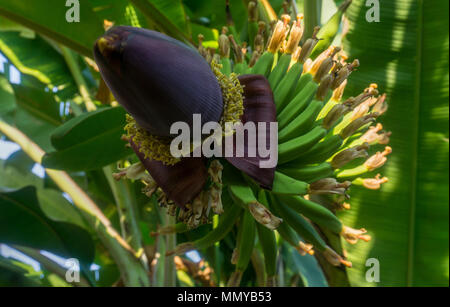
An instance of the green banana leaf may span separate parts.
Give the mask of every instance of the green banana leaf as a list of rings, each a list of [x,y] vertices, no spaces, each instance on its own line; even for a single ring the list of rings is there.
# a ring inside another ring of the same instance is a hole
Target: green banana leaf
[[[366,6],[364,1],[354,1],[347,14],[351,26],[344,40],[345,50],[349,53],[350,59],[358,58],[362,66],[351,77],[345,95],[350,96],[359,93],[372,82],[378,83],[380,92],[387,92],[390,108],[382,120],[385,129],[393,132],[390,146],[394,149],[384,169],[377,171],[391,179],[378,194],[353,187],[351,203],[353,209],[342,215],[346,224],[356,227],[366,227],[373,237],[371,243],[359,243],[356,247],[345,245],[355,268],[348,270],[351,284],[361,286],[448,286],[449,282],[449,190],[449,164],[448,117],[449,79],[448,75],[449,55],[448,17],[449,2],[445,0],[379,0],[380,22],[368,22],[366,14],[372,15],[371,6]],[[370,257],[379,260],[380,278],[379,283],[366,280],[366,274],[370,266],[365,263]]]
[[[77,91],[77,87],[71,74],[61,54],[56,51],[51,45],[38,35],[36,35],[32,38],[24,37],[21,32],[7,31],[9,32],[0,32],[0,50],[11,63],[23,74],[31,76],[47,86],[51,90],[58,89],[58,94],[63,100],[74,96]]]
[[[71,6],[66,7],[66,1],[54,0],[43,1],[39,0],[20,1],[0,0],[0,15],[17,23],[25,26],[56,41],[65,45],[86,56],[91,56],[91,52],[94,41],[103,33],[102,23],[95,14],[89,1],[81,1],[79,6],[80,22],[67,22],[66,15]]]
[[[126,147],[125,142],[121,140],[121,136],[124,132],[123,128],[126,122],[125,117],[125,112],[123,108],[119,107],[115,108],[104,108],[90,113],[86,113],[78,117],[72,119],[56,129],[51,136],[52,145],[58,150],[56,151],[47,153],[43,158],[42,163],[44,167],[48,168],[61,169],[70,171],[93,170],[115,162],[131,154],[132,150]]]
[[[95,254],[93,241],[87,231],[71,223],[59,222],[55,222],[47,218],[40,208],[35,187],[30,186],[15,190],[0,188],[0,207],[2,211],[0,231],[0,236],[3,244],[15,244],[52,252],[62,256],[77,258],[81,264],[87,267],[92,263]]]

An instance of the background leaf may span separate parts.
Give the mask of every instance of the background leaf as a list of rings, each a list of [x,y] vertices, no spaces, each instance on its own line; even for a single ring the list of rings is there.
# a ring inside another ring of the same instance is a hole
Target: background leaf
[[[56,130],[52,136],[52,144],[56,147],[57,151],[46,154],[43,159],[43,165],[48,168],[63,169],[69,171],[94,170],[115,162],[131,154],[131,149],[125,147],[125,142],[121,140],[121,135],[124,133],[123,128],[125,125],[125,111],[120,107],[115,108],[106,108],[93,112],[84,114],[67,122]]]
[[[390,108],[382,120],[385,129],[393,132],[391,144],[393,152],[385,168],[379,172],[389,177],[390,182],[384,186],[379,196],[374,197],[372,192],[352,188],[352,210],[343,215],[345,222],[358,228],[363,226],[370,230],[373,240],[370,244],[359,244],[355,247],[346,246],[355,268],[348,270],[353,285],[376,285],[365,280],[365,261],[369,258],[377,258],[381,264],[380,286],[398,286],[449,285],[449,230],[448,226],[449,194],[448,89],[449,41],[448,0],[380,0],[380,22],[369,23],[366,19],[366,13],[369,8],[364,5],[364,1],[354,1],[347,14],[350,22],[350,28],[345,40],[345,48],[352,58],[358,58],[361,63],[360,70],[352,75],[345,95],[354,95],[373,82],[379,83],[380,91],[387,91]]]
[[[20,245],[48,251],[67,258],[77,258],[80,262],[86,266],[91,264],[94,258],[94,245],[88,232],[72,224],[59,222],[54,222],[48,219],[41,210],[38,201],[35,188],[30,186],[17,190],[0,190],[0,206],[2,214],[0,217],[0,237],[3,243]]]
[[[25,26],[58,42],[63,44],[88,57],[92,57],[92,47],[95,41],[104,31],[101,22],[92,10],[89,0],[80,0],[80,22],[69,23],[66,19],[66,13],[70,8],[65,6],[66,1],[56,0],[41,1],[41,0],[18,1],[0,0],[0,15],[17,23]]]
[[[25,37],[19,32],[0,32],[0,50],[21,73],[32,76],[47,86],[51,90],[58,89],[58,95],[63,99],[71,97],[77,92],[77,88],[63,57],[48,43],[38,35],[31,38]]]

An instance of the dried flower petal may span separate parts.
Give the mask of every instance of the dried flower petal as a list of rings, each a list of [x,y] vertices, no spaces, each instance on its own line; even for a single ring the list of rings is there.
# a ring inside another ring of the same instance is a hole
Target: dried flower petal
[[[370,235],[367,235],[367,231],[363,228],[358,230],[359,229],[355,229],[345,226],[344,226],[342,230],[341,234],[347,242],[351,244],[355,244],[360,240],[362,240],[366,242],[370,241],[371,239]]]
[[[366,168],[371,171],[381,167],[385,164],[387,160],[386,156],[392,153],[392,148],[388,146],[387,146],[383,152],[378,152],[367,160],[365,163]]]

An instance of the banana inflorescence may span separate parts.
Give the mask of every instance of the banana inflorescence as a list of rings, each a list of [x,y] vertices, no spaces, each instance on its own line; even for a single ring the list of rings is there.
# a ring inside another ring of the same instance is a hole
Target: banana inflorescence
[[[219,39],[219,52],[212,54],[204,48],[200,37],[199,52],[210,62],[221,63],[223,74],[257,74],[265,76],[269,80],[277,110],[277,118],[279,131],[278,162],[272,190],[263,190],[251,179],[237,171],[229,176],[224,171],[223,178],[211,180],[216,189],[206,189],[205,193],[214,193],[215,199],[222,198],[223,208],[219,221],[206,236],[195,241],[180,244],[168,254],[180,254],[193,249],[203,249],[213,245],[231,233],[236,234],[236,246],[233,261],[236,269],[230,278],[229,285],[234,286],[239,285],[243,274],[249,264],[253,249],[259,246],[264,256],[267,285],[275,285],[278,244],[282,240],[297,249],[302,255],[319,253],[334,266],[352,266],[344,257],[331,249],[319,229],[325,229],[354,244],[360,239],[366,241],[370,239],[365,229],[352,229],[344,225],[335,214],[335,210],[349,207],[347,203],[349,189],[352,183],[364,186],[370,189],[378,189],[388,178],[377,176],[373,178],[372,172],[385,164],[387,155],[392,151],[390,147],[369,156],[370,149],[388,143],[390,133],[382,131],[381,123],[374,126],[376,119],[386,111],[385,95],[379,96],[377,86],[373,83],[357,97],[342,99],[348,76],[360,65],[358,61],[347,62],[347,58],[341,49],[330,45],[337,30],[336,26],[342,15],[342,11],[321,29],[316,28],[312,37],[299,46],[303,33],[302,16],[283,15],[280,20],[273,23],[270,37],[265,31],[270,27],[258,19],[257,3],[252,1],[249,6],[248,35],[251,44],[244,43],[224,26]],[[178,224],[160,230],[160,234],[185,232],[188,228]],[[188,206],[179,210],[183,217],[192,208]],[[229,163],[221,160],[215,162],[227,168]],[[346,1],[340,10],[345,10],[351,1]],[[211,198],[204,204],[205,208],[211,205]]]

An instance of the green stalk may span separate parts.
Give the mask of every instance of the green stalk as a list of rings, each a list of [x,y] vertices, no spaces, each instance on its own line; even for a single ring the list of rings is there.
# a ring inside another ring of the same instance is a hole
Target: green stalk
[[[294,16],[297,16],[299,13],[299,11],[296,0],[290,0],[290,1],[292,8]]]
[[[165,275],[164,276],[164,286],[169,287],[176,287],[176,269],[174,261],[174,255],[165,257],[164,270]],[[166,235],[166,250],[174,250],[176,246],[176,233]],[[166,225],[176,224],[176,217],[166,214]]]
[[[307,39],[311,37],[316,26],[320,26],[320,18],[321,14],[322,0],[304,0],[304,14],[305,26],[304,39]]]
[[[145,268],[148,268],[148,261],[144,252],[144,248],[142,244],[142,237],[138,222],[138,216],[136,202],[130,190],[130,186],[128,182],[124,180],[115,181],[112,175],[115,166],[111,165],[104,167],[104,172],[113,193],[114,198],[116,202],[122,232],[122,236],[136,252],[136,256],[140,258]]]
[[[40,263],[46,270],[53,273],[59,277],[63,280],[66,280],[65,275],[67,270],[47,257],[41,254],[40,251],[35,249],[21,246],[15,246],[14,244],[13,248],[19,251]],[[90,287],[89,282],[81,275],[79,282],[74,282],[69,284],[78,287]]]
[[[82,215],[92,228],[95,229],[102,242],[118,265],[120,271],[125,285],[128,286],[149,286],[149,281],[146,270],[144,269],[136,256],[136,253],[126,241],[121,238],[121,237],[113,227],[109,219],[103,213],[94,202],[73,180],[66,172],[47,169],[45,171],[61,190],[69,195]],[[18,144],[27,155],[35,162],[40,164],[45,153],[40,147],[33,142],[24,134],[19,130],[0,120],[0,131],[4,134],[12,141]]]
[[[73,52],[68,48],[60,45],[61,52],[78,87],[78,89],[82,97],[86,107],[87,111],[95,111],[96,107],[90,96],[87,85],[82,75],[82,73],[77,62],[76,63],[76,58]]]

